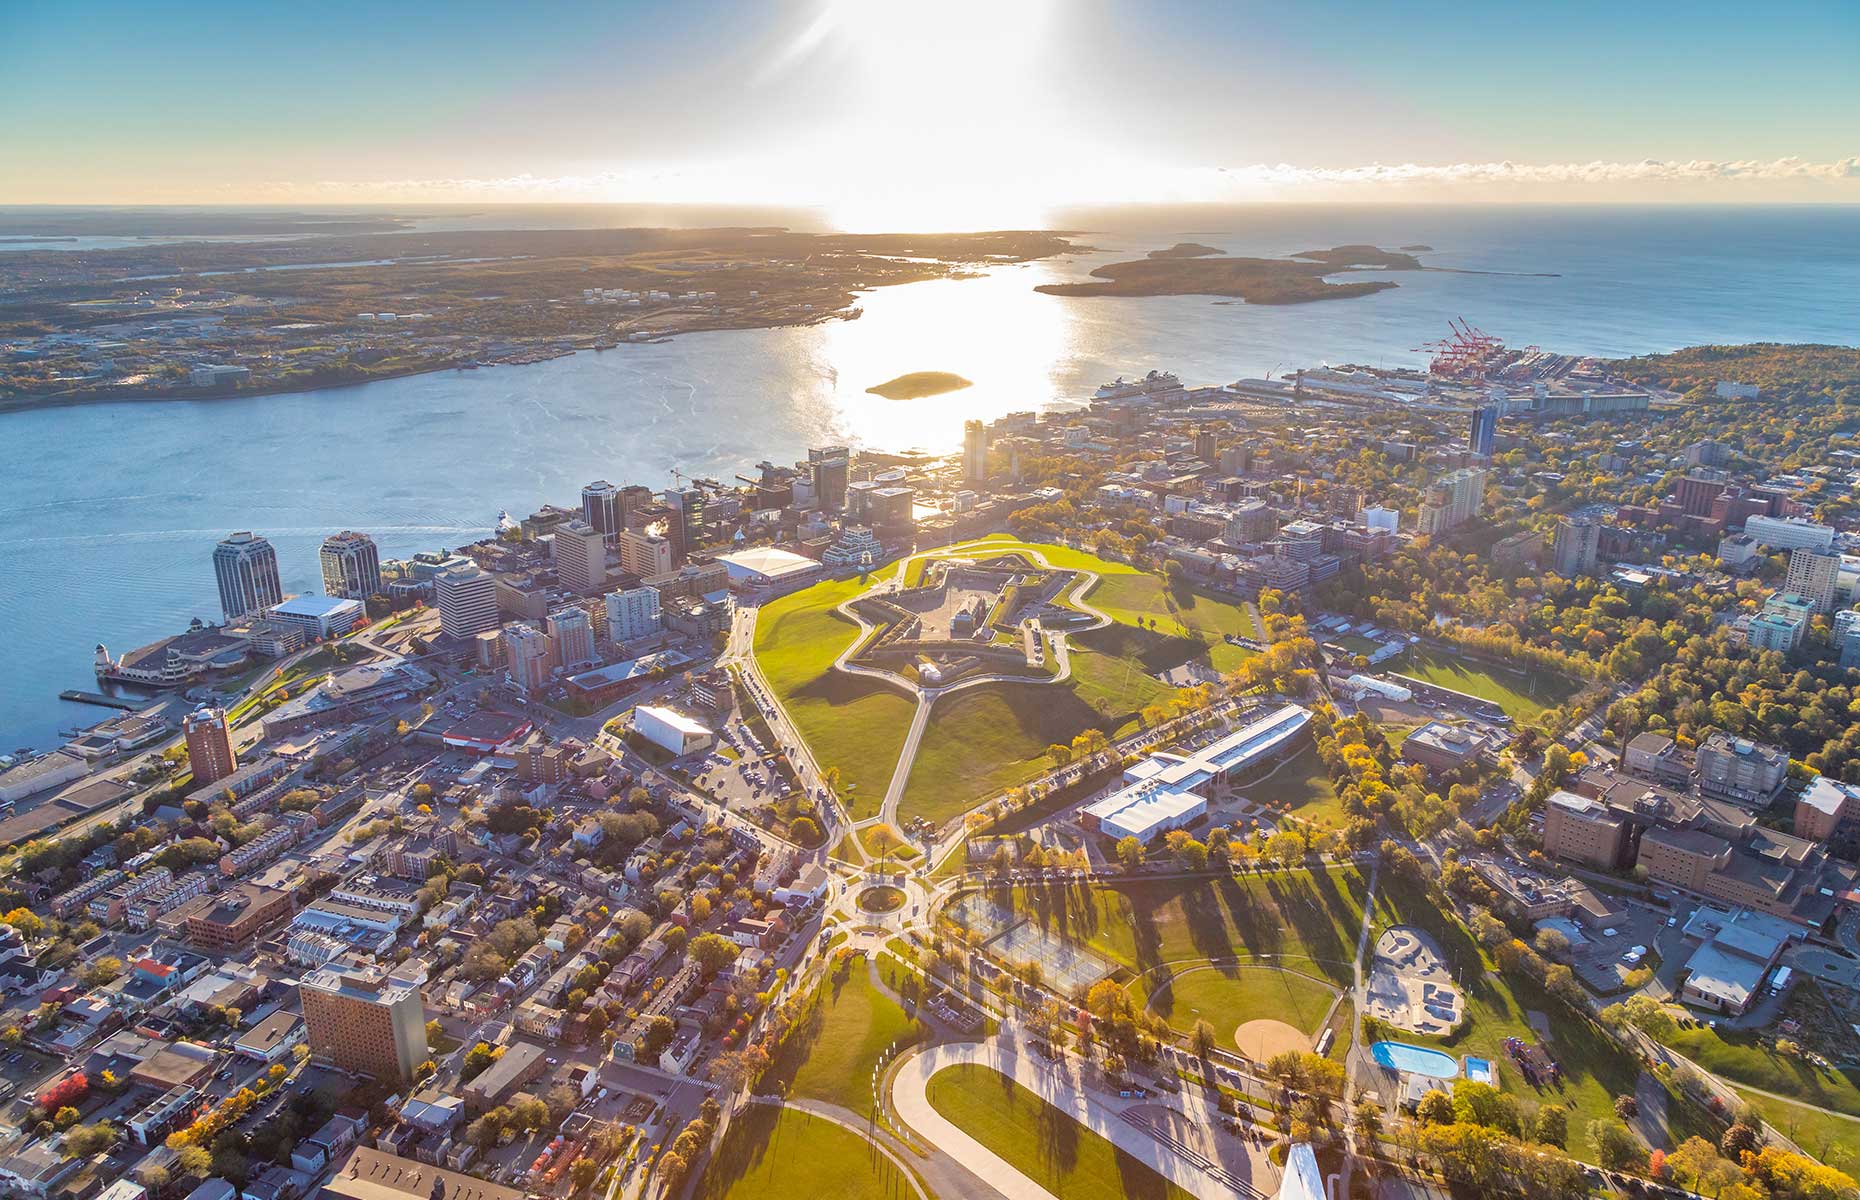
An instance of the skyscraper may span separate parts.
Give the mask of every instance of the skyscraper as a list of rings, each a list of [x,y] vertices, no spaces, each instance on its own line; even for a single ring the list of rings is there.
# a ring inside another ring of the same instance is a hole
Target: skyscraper
[[[1556,574],[1568,578],[1593,572],[1597,564],[1601,529],[1601,523],[1593,514],[1559,518],[1553,549],[1553,569]]]
[[[1468,448],[1471,454],[1487,459],[1492,455],[1498,414],[1497,406],[1487,405],[1473,410],[1470,417]]]
[[[963,481],[971,486],[985,484],[988,474],[987,460],[988,440],[987,426],[981,420],[967,420],[964,424],[962,463]]]
[[[231,741],[228,721],[223,709],[203,707],[183,717],[183,728],[193,786],[204,786],[231,775],[237,768],[236,754]]]
[[[1194,454],[1197,459],[1212,466],[1218,462],[1216,433],[1212,429],[1204,426],[1197,427],[1194,437]]]
[[[600,531],[585,521],[575,520],[558,527],[553,536],[553,556],[558,577],[563,587],[573,592],[585,594],[599,591],[605,585],[607,572],[604,537]]]
[[[1482,511],[1486,472],[1477,468],[1464,468],[1445,475],[1428,489],[1419,512],[1418,524],[1422,533],[1437,535],[1457,527]]]
[[[474,638],[477,634],[497,629],[500,624],[497,605],[497,589],[495,577],[474,565],[444,570],[434,577],[435,600],[441,616],[441,633],[461,640]]]
[[[1839,553],[1821,553],[1806,547],[1791,550],[1783,591],[1800,595],[1813,603],[1816,613],[1827,613],[1833,610],[1841,562]]]
[[[231,534],[217,545],[212,556],[223,613],[228,621],[265,609],[283,600],[275,550],[267,540],[247,530]]]
[[[527,693],[540,692],[548,683],[552,659],[550,639],[541,631],[527,624],[514,624],[507,627],[503,633],[506,649],[507,675],[513,685]]]
[[[568,607],[552,612],[548,618],[548,633],[553,642],[557,663],[566,670],[592,664],[598,661],[596,653],[593,624],[588,612],[576,607]]]
[[[638,587],[610,593],[605,597],[608,620],[608,637],[615,645],[656,634],[661,628],[660,599],[656,588]]]
[[[405,1083],[428,1055],[422,993],[417,985],[392,978],[385,970],[331,965],[304,976],[300,988],[307,1043],[312,1054],[347,1070],[370,1075],[384,1082]]]
[[[581,491],[582,520],[611,541],[624,526],[620,493],[613,484],[605,480],[600,480],[585,485]]]
[[[675,512],[669,527],[669,537],[672,547],[675,565],[683,565],[692,551],[700,547],[707,536],[705,493],[700,487],[667,490],[664,497]]]
[[[378,549],[373,539],[361,532],[344,531],[325,539],[320,549],[320,561],[325,593],[332,597],[364,600],[382,591]]]
[[[618,537],[619,562],[623,570],[646,579],[673,570],[675,565],[673,549],[668,539],[655,535],[627,530]]]
[[[820,508],[827,511],[838,511],[845,505],[849,471],[850,451],[844,446],[810,448],[808,455],[817,502]]]

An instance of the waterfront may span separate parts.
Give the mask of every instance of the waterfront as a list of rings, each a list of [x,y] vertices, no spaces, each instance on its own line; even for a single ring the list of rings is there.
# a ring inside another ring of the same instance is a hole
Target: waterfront
[[[1057,215],[1097,252],[998,270],[984,278],[910,285],[865,295],[861,320],[803,327],[709,333],[516,367],[412,376],[346,389],[212,401],[165,401],[58,408],[0,416],[8,447],[0,605],[17,637],[13,665],[0,689],[0,747],[53,744],[58,729],[98,721],[106,711],[57,701],[60,689],[90,686],[89,661],[98,640],[119,651],[217,614],[208,554],[226,531],[251,527],[276,543],[287,591],[315,589],[315,544],[347,526],[373,533],[385,557],[460,543],[488,532],[500,507],[520,516],[544,501],[568,502],[591,477],[666,487],[670,468],[724,479],[764,458],[784,462],[834,438],[882,448],[954,446],[963,420],[1085,396],[1102,380],[1161,366],[1198,385],[1327,362],[1421,363],[1412,348],[1444,333],[1448,317],[1463,316],[1514,343],[1614,356],[1706,342],[1854,340],[1860,283],[1860,212],[1817,208],[1739,210],[1341,209]],[[1274,255],[1349,242],[1433,245],[1427,265],[1485,271],[1556,272],[1555,278],[1437,273],[1369,273],[1401,286],[1366,298],[1282,307],[1219,303],[1208,297],[1072,299],[1034,294],[1035,283],[1082,278],[1092,267],[1191,239],[1236,253]],[[910,371],[953,371],[975,385],[923,400],[889,401],[864,389]]]

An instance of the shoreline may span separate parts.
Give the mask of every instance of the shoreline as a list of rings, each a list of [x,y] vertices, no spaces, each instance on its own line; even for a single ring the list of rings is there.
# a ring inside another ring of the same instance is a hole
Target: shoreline
[[[114,404],[190,403],[234,400],[342,389],[402,378],[448,372],[530,366],[580,354],[667,343],[683,335],[764,329],[802,328],[834,321],[856,319],[856,308],[814,315],[804,320],[698,326],[670,330],[639,341],[622,341],[610,347],[588,345],[563,348],[560,353],[542,353],[543,348],[515,353],[536,353],[542,356],[522,362],[481,362],[475,367],[454,363],[386,369],[361,378],[312,383],[295,382],[260,385],[232,390],[191,390],[184,388],[126,394],[115,393],[63,394],[41,397],[19,397],[0,399],[0,417],[42,410]]]

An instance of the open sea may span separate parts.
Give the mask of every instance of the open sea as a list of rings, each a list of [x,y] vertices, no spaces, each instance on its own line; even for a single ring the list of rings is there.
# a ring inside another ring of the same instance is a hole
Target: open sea
[[[225,400],[131,402],[0,414],[0,605],[10,649],[0,688],[0,748],[56,745],[60,730],[97,723],[108,711],[57,700],[60,689],[93,687],[89,666],[96,642],[121,651],[219,614],[209,554],[226,532],[251,528],[275,542],[287,592],[320,591],[316,548],[326,534],[349,527],[373,534],[385,558],[460,544],[488,533],[500,508],[521,517],[546,501],[574,503],[581,484],[596,478],[668,487],[671,469],[726,479],[761,460],[792,461],[827,440],[890,449],[956,447],[963,420],[1083,398],[1106,380],[1162,367],[1199,386],[1328,363],[1423,365],[1418,348],[1459,316],[1515,345],[1613,357],[1715,342],[1860,342],[1860,208],[1301,207],[1108,210],[1054,215],[1089,251],[964,279],[884,288],[863,297],[861,319],[794,328],[704,333],[524,366],[422,375],[339,389]],[[1213,297],[1054,298],[1032,290],[1181,240],[1264,257],[1349,243],[1429,244],[1424,264],[1474,273],[1389,272],[1399,287],[1362,298],[1280,307],[1217,302]],[[529,209],[426,217],[420,228],[645,224],[615,209]],[[902,403],[867,394],[867,387],[912,370],[956,371],[975,385],[953,394]],[[723,224],[714,213],[659,213],[653,224]],[[0,250],[97,248],[100,238],[73,243],[3,244]]]

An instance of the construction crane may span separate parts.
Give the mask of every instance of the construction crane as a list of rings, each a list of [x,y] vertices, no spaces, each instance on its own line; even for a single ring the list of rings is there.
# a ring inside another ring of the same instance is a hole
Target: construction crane
[[[1506,348],[1502,340],[1471,325],[1462,318],[1454,318],[1449,321],[1450,336],[1415,348],[1415,352],[1430,354],[1430,375],[1463,379],[1480,379],[1484,377],[1488,361]]]

